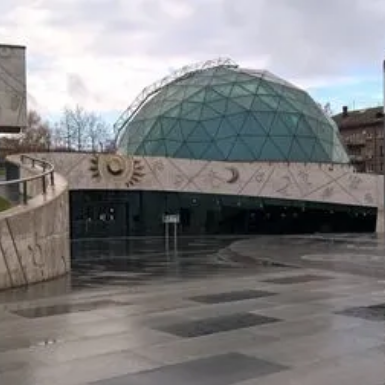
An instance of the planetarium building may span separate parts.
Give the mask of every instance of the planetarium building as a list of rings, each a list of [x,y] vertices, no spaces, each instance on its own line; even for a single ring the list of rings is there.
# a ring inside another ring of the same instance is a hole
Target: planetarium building
[[[121,235],[162,234],[164,230],[162,219],[165,214],[177,214],[180,218],[179,231],[184,234],[213,233],[291,233],[296,232],[373,230],[375,225],[375,210],[368,194],[364,195],[364,182],[358,180],[340,139],[336,125],[306,92],[269,72],[243,68],[228,60],[218,60],[184,68],[173,75],[145,89],[116,123],[119,133],[117,144],[118,154],[108,161],[107,174],[118,177],[121,159],[131,159],[131,173],[125,189],[100,191],[90,189],[72,194],[72,207],[84,207],[83,213],[73,213],[73,222],[79,235],[85,231],[82,225],[87,217],[87,207],[105,202],[108,207],[113,207],[115,230],[110,230]],[[95,160],[93,168],[100,177],[101,160]]]

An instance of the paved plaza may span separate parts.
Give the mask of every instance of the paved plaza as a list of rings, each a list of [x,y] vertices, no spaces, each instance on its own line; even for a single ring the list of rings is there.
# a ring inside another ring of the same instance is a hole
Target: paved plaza
[[[74,244],[73,276],[23,289],[0,292],[0,385],[169,385],[173,384],[204,385],[344,385],[383,385],[385,378],[385,263],[383,242],[373,237],[342,236],[227,238],[188,238],[181,240],[176,252],[171,244],[167,252],[161,239],[116,241],[113,253],[105,243]]]

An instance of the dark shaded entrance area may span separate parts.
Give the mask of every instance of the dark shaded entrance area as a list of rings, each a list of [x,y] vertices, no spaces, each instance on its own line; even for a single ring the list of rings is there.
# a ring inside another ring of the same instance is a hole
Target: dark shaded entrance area
[[[375,231],[377,210],[372,208],[342,205],[308,203],[300,201],[281,200],[207,194],[199,194],[168,192],[123,191],[104,191],[86,190],[70,192],[71,228],[71,239],[88,238],[105,238],[150,235],[164,235],[163,214],[180,214],[180,224],[178,230],[181,235],[214,234],[305,234],[321,232],[356,232],[369,233]]]

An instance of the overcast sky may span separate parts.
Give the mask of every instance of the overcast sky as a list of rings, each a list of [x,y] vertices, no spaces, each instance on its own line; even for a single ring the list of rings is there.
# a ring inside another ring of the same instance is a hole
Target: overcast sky
[[[29,106],[54,116],[67,104],[79,104],[102,113],[111,120],[128,106],[142,88],[183,65],[220,56],[229,56],[241,65],[257,68],[266,68],[278,75],[307,89],[320,102],[330,101],[335,111],[345,104],[357,107],[379,104],[382,100],[382,61],[385,57],[385,0],[0,0],[0,43],[27,45]]]

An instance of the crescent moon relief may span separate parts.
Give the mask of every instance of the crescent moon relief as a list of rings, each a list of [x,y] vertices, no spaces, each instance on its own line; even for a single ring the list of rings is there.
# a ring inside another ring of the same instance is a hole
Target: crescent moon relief
[[[226,168],[229,172],[230,170],[231,176],[226,182],[229,184],[232,184],[236,183],[239,179],[240,175],[239,170],[234,167],[226,167]]]

